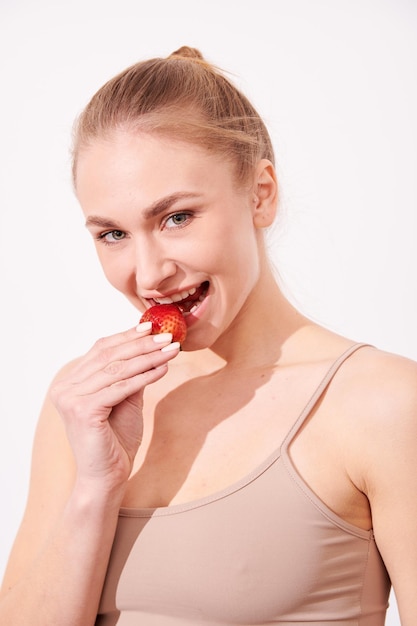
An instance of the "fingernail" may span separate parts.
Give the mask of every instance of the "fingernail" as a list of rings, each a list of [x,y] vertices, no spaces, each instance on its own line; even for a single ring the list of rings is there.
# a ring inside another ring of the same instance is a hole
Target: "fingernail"
[[[180,343],[178,342],[173,342],[169,344],[161,349],[161,352],[167,352],[181,348],[180,347]]]
[[[143,332],[148,331],[152,329],[152,322],[148,321],[147,322],[143,322],[139,323],[135,330],[138,332]]]
[[[172,341],[172,333],[161,333],[153,336],[153,341],[157,343],[164,343],[170,341]]]

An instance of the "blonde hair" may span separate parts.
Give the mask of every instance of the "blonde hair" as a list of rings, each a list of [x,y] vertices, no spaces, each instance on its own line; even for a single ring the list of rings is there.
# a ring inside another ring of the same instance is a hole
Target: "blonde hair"
[[[182,47],[166,58],[156,58],[138,63],[128,68],[103,85],[92,98],[74,124],[73,147],[73,178],[75,184],[78,154],[95,140],[108,137],[115,129],[122,128],[163,134],[196,144],[223,155],[235,164],[237,180],[242,183],[246,181],[259,159],[265,158],[274,163],[274,153],[268,132],[261,118],[249,101],[216,67],[206,61],[196,48]]]

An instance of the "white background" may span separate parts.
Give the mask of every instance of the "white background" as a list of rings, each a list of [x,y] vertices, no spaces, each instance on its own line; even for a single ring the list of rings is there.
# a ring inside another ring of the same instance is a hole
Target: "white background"
[[[0,576],[23,510],[27,490],[32,438],[41,403],[51,377],[64,362],[89,348],[96,338],[135,325],[138,315],[104,280],[71,189],[69,148],[72,121],[96,89],[119,70],[140,59],[166,55],[183,44],[199,47],[207,59],[226,69],[256,105],[268,124],[275,143],[281,187],[281,215],[271,241],[271,252],[292,300],[308,315],[341,333],[417,360],[416,312],[417,112],[417,2],[413,0],[163,0],[157,2],[93,0],[0,0],[0,54],[1,98],[0,102],[1,312],[0,472],[1,504]],[[392,626],[400,623],[393,605],[387,623]]]

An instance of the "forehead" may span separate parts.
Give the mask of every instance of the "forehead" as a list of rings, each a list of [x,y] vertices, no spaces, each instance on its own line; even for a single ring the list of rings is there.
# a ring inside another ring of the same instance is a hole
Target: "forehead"
[[[94,140],[80,152],[77,160],[76,183],[77,196],[82,204],[97,195],[103,198],[127,197],[132,194],[143,194],[145,203],[152,202],[155,197],[182,191],[196,191],[215,185],[233,185],[234,177],[232,164],[220,156],[193,144],[154,134],[119,130],[105,138]]]

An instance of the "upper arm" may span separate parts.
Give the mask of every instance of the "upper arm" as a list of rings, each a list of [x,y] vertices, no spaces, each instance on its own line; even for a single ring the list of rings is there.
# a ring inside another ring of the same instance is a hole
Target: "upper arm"
[[[67,440],[64,424],[47,394],[40,414],[34,438],[32,456],[30,481],[27,501],[23,517],[13,545],[3,581],[3,590],[11,588],[24,574],[30,567],[59,517],[65,505],[73,484],[75,467],[71,450]]]
[[[399,357],[388,357],[377,367],[378,383],[371,386],[372,392],[368,407],[373,413],[364,432],[362,454],[363,460],[365,488],[371,507],[375,539],[390,576],[396,596],[403,626],[414,624],[417,613],[417,411],[417,364]]]

